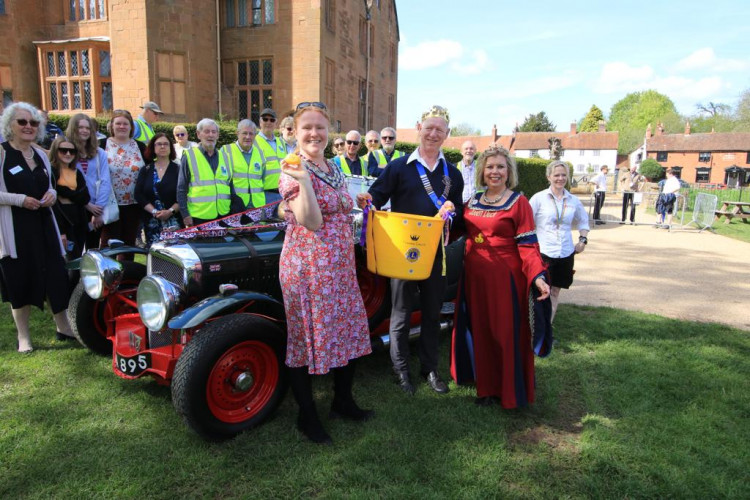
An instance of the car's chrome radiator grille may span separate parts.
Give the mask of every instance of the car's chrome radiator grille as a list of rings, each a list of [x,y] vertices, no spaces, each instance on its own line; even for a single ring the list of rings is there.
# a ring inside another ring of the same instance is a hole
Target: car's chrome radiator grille
[[[182,289],[186,287],[184,268],[168,260],[163,259],[154,254],[150,256],[151,260],[151,273],[153,274],[162,276],[166,280]]]

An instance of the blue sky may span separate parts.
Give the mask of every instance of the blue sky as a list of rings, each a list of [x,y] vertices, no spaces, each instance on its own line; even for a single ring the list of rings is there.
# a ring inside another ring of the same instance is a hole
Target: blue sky
[[[396,0],[400,27],[397,127],[412,128],[423,110],[437,103],[449,108],[452,123],[467,122],[488,135],[494,123],[501,135],[510,133],[516,122],[521,123],[528,114],[545,111],[560,131],[568,129],[572,120],[580,120],[594,103],[608,116],[611,106],[630,92],[652,88],[670,97],[681,114],[694,114],[696,103],[717,102],[735,105],[741,92],[750,86],[750,2],[745,0],[681,1],[545,1],[518,2],[483,0],[458,2],[443,0]]]

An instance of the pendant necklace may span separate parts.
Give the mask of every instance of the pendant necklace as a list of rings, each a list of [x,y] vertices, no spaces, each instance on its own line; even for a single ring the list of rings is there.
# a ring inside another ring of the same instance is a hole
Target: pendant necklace
[[[486,195],[486,191],[484,194],[483,192],[483,197],[485,204],[491,205],[497,203],[501,201],[505,195],[508,189],[504,189],[497,198],[490,200]]]

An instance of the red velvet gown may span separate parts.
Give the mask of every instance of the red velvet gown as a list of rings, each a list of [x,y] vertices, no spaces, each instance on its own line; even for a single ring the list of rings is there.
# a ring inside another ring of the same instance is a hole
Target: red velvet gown
[[[529,288],[534,279],[545,271],[536,237],[533,213],[527,199],[518,193],[513,193],[508,201],[498,208],[479,204],[479,193],[465,207],[466,243],[463,274],[460,285],[451,348],[451,375],[458,384],[476,383],[477,397],[496,396],[504,408],[523,407],[534,402],[534,356],[529,319]]]

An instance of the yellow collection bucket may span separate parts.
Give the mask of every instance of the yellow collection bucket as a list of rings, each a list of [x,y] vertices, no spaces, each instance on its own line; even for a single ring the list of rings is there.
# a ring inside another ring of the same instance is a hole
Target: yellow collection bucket
[[[445,222],[439,216],[431,217],[385,211],[370,210],[368,215],[366,239],[367,267],[370,272],[386,277],[410,280],[422,280],[428,278],[431,272],[437,248],[440,241]]]

